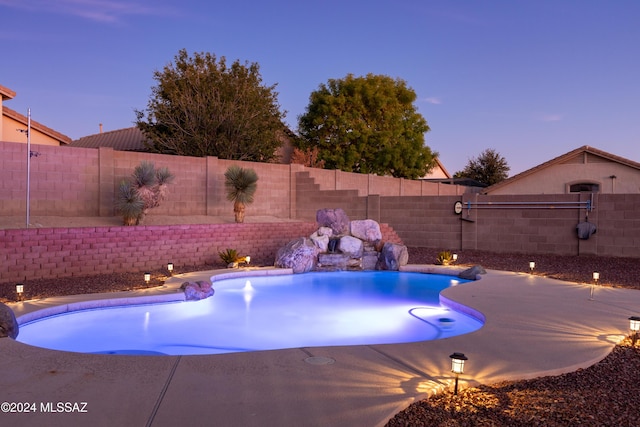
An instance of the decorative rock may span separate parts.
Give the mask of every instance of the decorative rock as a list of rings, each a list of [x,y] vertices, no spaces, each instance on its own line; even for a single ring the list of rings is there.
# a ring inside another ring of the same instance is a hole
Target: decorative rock
[[[274,265],[279,268],[291,268],[294,273],[304,273],[313,270],[317,262],[317,256],[319,252],[318,247],[309,239],[302,237],[291,241],[283,247],[279,249],[276,255],[276,259]]]
[[[7,337],[14,339],[18,336],[19,332],[19,327],[14,313],[11,308],[4,304],[0,302],[0,338]]]
[[[325,236],[330,237],[333,235],[333,231],[330,227],[326,227],[322,226],[324,227],[319,227],[317,231],[316,232],[318,236]]]
[[[347,255],[351,258],[361,258],[363,254],[363,241],[355,237],[349,236],[344,236],[340,238],[339,245],[339,251]]]
[[[400,266],[406,265],[408,261],[408,251],[406,246],[388,242],[383,246],[376,268],[379,270],[385,270],[398,271]]]
[[[195,282],[184,282],[181,287],[185,294],[185,299],[189,301],[195,301],[204,299],[209,297],[214,294],[214,289],[212,288],[212,284],[206,281],[199,281]]]
[[[379,224],[375,221],[370,219],[363,220],[355,220],[351,221],[350,226],[351,235],[357,238],[367,242],[374,242],[378,241],[382,239],[382,235]]]
[[[332,229],[333,233],[337,235],[341,234],[345,234],[349,232],[349,227],[350,221],[343,209],[338,208],[336,209],[321,209],[316,212],[316,221],[320,227],[328,227]]]
[[[329,236],[327,235],[321,235],[317,232],[314,232],[310,237],[310,238],[317,247],[320,252],[327,252],[329,243]],[[331,230],[327,228],[327,229],[331,231]]]
[[[479,275],[484,274],[486,274],[486,270],[481,266],[480,265],[476,265],[476,266],[471,267],[459,273],[457,277],[468,280],[477,280]]]
[[[375,270],[378,262],[379,256],[378,252],[367,252],[365,251],[363,256],[362,259],[362,269],[365,270]]]
[[[324,269],[328,268],[333,271],[338,270],[344,270],[348,267],[349,256],[345,254],[341,253],[322,253],[318,255],[318,269]]]

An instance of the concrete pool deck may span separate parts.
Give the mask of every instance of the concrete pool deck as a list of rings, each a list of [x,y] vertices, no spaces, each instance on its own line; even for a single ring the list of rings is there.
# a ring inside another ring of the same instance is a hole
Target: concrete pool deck
[[[479,281],[443,290],[443,298],[471,307],[486,316],[485,326],[473,333],[441,340],[404,344],[308,348],[201,356],[118,356],[83,354],[54,351],[28,346],[8,338],[0,339],[0,403],[31,404],[32,413],[0,413],[0,424],[25,426],[112,425],[140,426],[209,425],[242,426],[380,426],[409,404],[432,393],[452,387],[449,354],[462,351],[468,358],[460,383],[461,387],[564,373],[588,366],[604,358],[628,332],[628,317],[640,313],[640,292],[636,290],[596,287],[593,300],[589,299],[591,285],[570,283],[521,273],[489,271]],[[208,279],[212,272],[197,272],[174,278],[163,287],[125,293],[53,298],[10,305],[18,316],[26,316],[38,309],[60,310],[67,304],[80,304],[88,299],[101,301],[138,296],[149,298],[181,299],[176,289],[182,281]],[[406,266],[407,271],[444,272],[433,266]],[[271,268],[257,274],[274,274]],[[198,323],[195,328],[215,327]]]

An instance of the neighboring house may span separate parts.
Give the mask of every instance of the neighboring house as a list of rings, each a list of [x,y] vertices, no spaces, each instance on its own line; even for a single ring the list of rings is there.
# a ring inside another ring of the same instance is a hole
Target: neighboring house
[[[586,192],[608,194],[640,194],[640,163],[588,146],[583,146],[484,189],[482,193],[491,195],[516,194],[520,195],[529,194],[562,194]]]
[[[4,102],[12,99],[16,96],[15,92],[5,87],[0,85],[0,110],[1,114],[0,125],[0,141],[23,143],[27,143],[28,117],[4,106]],[[49,145],[55,145],[57,146],[69,144],[72,139],[36,121],[31,120],[31,135],[30,141],[32,144]]]
[[[119,151],[128,151],[145,152],[149,151],[145,144],[145,138],[142,132],[137,127],[133,127],[106,132],[102,132],[102,125],[100,125],[100,133],[83,137],[70,143],[70,146],[75,147],[92,148],[109,147]],[[293,151],[291,140],[296,137],[287,127],[279,137],[282,142],[282,146],[275,152],[280,163],[286,164],[290,163],[292,151]]]
[[[452,177],[441,162],[436,156],[435,163],[436,163],[432,170],[420,179],[429,180],[438,180],[441,182],[446,182],[451,181]]]
[[[145,139],[141,131],[136,127],[125,128],[106,132],[102,132],[102,125],[100,125],[100,133],[83,137],[68,144],[72,147],[92,148],[109,147],[119,151],[125,151],[144,152],[149,151],[144,144]]]

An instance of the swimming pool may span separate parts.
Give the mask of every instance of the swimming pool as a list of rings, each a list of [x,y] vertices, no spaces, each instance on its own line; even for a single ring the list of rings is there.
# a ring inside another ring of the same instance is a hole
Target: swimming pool
[[[27,344],[51,349],[85,353],[194,355],[324,346],[402,343],[439,339],[472,332],[482,327],[483,322],[477,318],[440,305],[439,294],[445,288],[468,282],[451,276],[398,272],[324,272],[292,275],[233,278],[214,282],[215,294],[208,299],[196,301],[123,306],[77,311],[40,319],[21,325],[18,340]]]

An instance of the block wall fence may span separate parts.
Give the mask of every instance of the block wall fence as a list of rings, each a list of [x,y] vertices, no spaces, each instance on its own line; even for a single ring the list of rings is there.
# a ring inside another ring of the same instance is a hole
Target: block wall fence
[[[308,168],[301,166],[226,161],[215,158],[195,158],[65,147],[31,146],[40,155],[31,159],[31,216],[114,216],[113,200],[118,183],[129,175],[142,160],[152,161],[158,166],[167,166],[177,176],[168,199],[155,213],[162,215],[203,215],[232,217],[232,205],[224,198],[224,172],[231,163],[254,168],[260,177],[255,203],[248,207],[247,216],[271,215],[283,221],[274,223],[218,224],[193,225],[0,230],[0,282],[37,278],[95,274],[112,271],[139,271],[163,265],[170,260],[178,265],[195,265],[213,262],[218,251],[233,248],[249,254],[259,263],[271,263],[277,249],[293,238],[309,235],[315,227],[315,211],[321,208],[343,208],[351,219],[371,218],[385,225],[385,238],[401,240],[408,246],[439,249],[572,255],[618,256],[640,258],[640,194],[483,195],[467,192],[463,187]],[[26,145],[0,142],[0,216],[25,215]],[[598,229],[588,240],[578,240],[576,226],[587,217]],[[454,213],[453,204],[460,200],[466,205],[461,216]],[[585,201],[593,202],[590,212],[585,207]]]
[[[116,151],[110,148],[91,149],[75,147],[32,145],[32,152],[38,153],[30,160],[30,216],[115,216],[114,203],[119,183],[131,176],[135,167],[143,161],[151,161],[158,167],[167,167],[176,177],[167,200],[150,214],[179,216],[190,215],[233,216],[233,205],[225,199],[224,173],[231,164],[254,169],[259,177],[255,200],[247,209],[247,215],[294,219],[298,218],[298,207],[295,196],[296,181],[299,174],[312,177],[320,190],[354,190],[359,197],[372,194],[385,196],[463,194],[466,187],[393,178],[308,168],[304,166],[222,160],[215,157],[205,158]],[[27,145],[0,141],[0,215],[11,216],[24,215],[26,211],[27,169]]]

